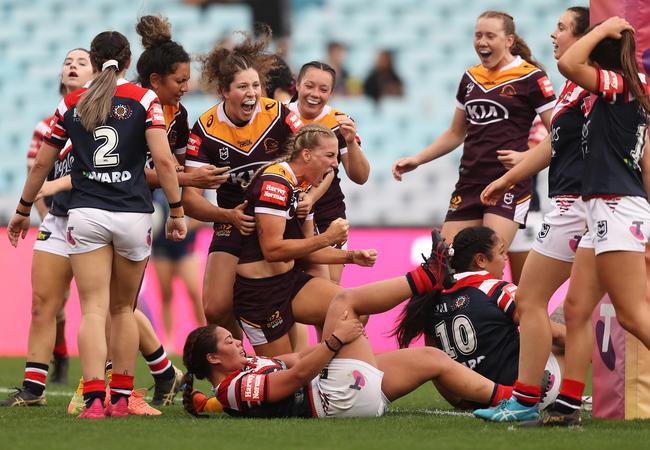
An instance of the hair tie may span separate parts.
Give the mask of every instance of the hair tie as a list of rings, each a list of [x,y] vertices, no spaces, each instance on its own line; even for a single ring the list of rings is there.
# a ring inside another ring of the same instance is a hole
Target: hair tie
[[[102,71],[106,70],[106,69],[111,67],[115,67],[116,71],[119,70],[119,65],[117,61],[113,59],[109,59],[102,64]]]

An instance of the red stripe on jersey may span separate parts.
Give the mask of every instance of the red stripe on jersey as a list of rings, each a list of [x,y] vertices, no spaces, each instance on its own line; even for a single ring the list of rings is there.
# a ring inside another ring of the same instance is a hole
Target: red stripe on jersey
[[[160,103],[156,98],[151,104],[147,112],[146,122],[151,122],[150,127],[155,127],[162,128],[166,130],[166,124],[163,110]]]
[[[286,117],[285,121],[286,123],[290,128],[292,132],[292,133],[296,133],[302,126],[303,125],[300,119],[295,113],[291,112],[289,112]]]
[[[259,200],[271,203],[274,203],[284,207],[287,205],[288,199],[288,188],[283,184],[270,181],[264,181],[262,186]]]
[[[537,82],[543,95],[546,98],[554,96],[554,92],[553,87],[550,81],[547,76],[543,76],[537,80]]]
[[[147,93],[150,90],[129,82],[118,84],[115,94],[115,96],[133,99],[140,102]]]
[[[487,273],[477,273],[475,274],[469,275],[458,280],[456,282],[452,288],[443,291],[443,293],[446,293],[461,289],[462,288],[470,286],[472,287],[476,287],[480,286],[482,282],[493,279],[495,279],[491,274]]]
[[[199,136],[193,133],[191,133],[188,140],[187,145],[186,153],[192,156],[198,156],[200,145],[201,147],[202,140]]]
[[[623,77],[619,74],[613,71],[599,69],[598,72],[597,83],[598,91],[607,102],[615,102],[617,94],[623,93],[624,89],[624,84]]]

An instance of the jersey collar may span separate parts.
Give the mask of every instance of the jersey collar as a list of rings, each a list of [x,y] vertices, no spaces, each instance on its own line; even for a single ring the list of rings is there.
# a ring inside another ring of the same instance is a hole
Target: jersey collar
[[[301,116],[298,107],[298,102],[296,101],[290,103],[287,105],[290,111],[294,112],[300,118],[303,123],[308,123],[319,122],[320,120],[331,112],[332,107],[326,104],[320,114],[315,118],[311,120],[308,120],[302,117]]]
[[[513,61],[500,69],[501,72],[520,66],[523,62],[523,59],[518,54]]]
[[[225,102],[221,102],[217,107],[217,119],[222,122],[233,128],[243,128],[236,125],[230,120],[225,112]],[[261,110],[261,105],[259,101],[258,101],[257,105],[250,119],[245,126],[249,124],[254,121],[256,116]]]

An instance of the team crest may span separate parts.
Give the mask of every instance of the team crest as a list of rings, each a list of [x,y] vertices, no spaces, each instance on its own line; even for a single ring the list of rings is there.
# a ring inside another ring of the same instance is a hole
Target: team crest
[[[227,160],[229,156],[229,151],[227,147],[221,147],[219,150],[219,156],[221,160]]]
[[[506,205],[511,205],[514,199],[514,194],[510,193],[511,192],[506,192],[503,197],[503,200]]]
[[[111,117],[117,120],[125,120],[129,119],[132,115],[132,110],[130,106],[122,104],[118,104],[112,108],[111,113]]]
[[[546,223],[542,223],[541,229],[540,230],[537,235],[537,239],[541,240],[545,238],[547,236],[550,229],[550,225]]]
[[[601,221],[597,221],[597,235],[600,239],[605,238],[608,232],[607,220],[599,220]]]
[[[459,195],[455,195],[451,198],[450,202],[448,210],[453,211],[454,211],[461,205],[462,201],[462,197]]]
[[[452,310],[455,311],[464,308],[469,302],[470,298],[466,295],[459,295],[454,301],[454,305],[453,303]]]
[[[511,97],[515,96],[517,92],[516,91],[514,87],[510,84],[506,84],[508,85],[503,86],[501,90],[499,95],[502,96],[507,97]]]
[[[263,142],[265,153],[269,154],[277,152],[279,150],[280,146],[278,141],[272,138],[266,138]]]
[[[476,85],[472,82],[471,82],[467,85],[466,90],[466,95],[469,95],[472,91],[475,86]]]

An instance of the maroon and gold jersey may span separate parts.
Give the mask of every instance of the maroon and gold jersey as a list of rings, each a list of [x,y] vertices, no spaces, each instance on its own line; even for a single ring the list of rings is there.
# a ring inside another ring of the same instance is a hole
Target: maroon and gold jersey
[[[345,197],[340,187],[340,179],[337,169],[333,180],[329,188],[317,202],[314,206],[314,213],[317,219],[319,216],[330,217],[335,211],[338,216],[344,215],[345,211],[344,199]],[[340,164],[342,156],[347,153],[347,144],[344,138],[341,134],[337,117],[346,115],[345,113],[326,105],[320,115],[311,121],[300,116],[297,102],[293,102],[288,104],[289,109],[294,113],[299,116],[303,124],[319,123],[331,129],[335,134],[338,140],[339,148],[339,152],[338,159]],[[359,145],[361,141],[358,134],[356,138]]]
[[[292,417],[318,417],[318,412],[323,410],[316,378],[307,385],[300,388],[293,394],[284,399],[274,402],[268,401],[269,391],[268,375],[278,371],[287,370],[287,366],[281,360],[262,357],[249,357],[246,366],[233,372],[217,386],[213,390],[224,411],[231,416],[267,418]]]
[[[166,105],[163,106],[163,111],[169,144],[172,151],[175,155],[182,155],[186,153],[187,144],[189,137],[189,128],[188,115],[187,111],[183,105],[179,103],[178,106]]]
[[[281,156],[284,152],[285,143],[289,136],[300,128],[302,121],[279,102],[266,98],[261,98],[250,121],[242,127],[236,126],[226,115],[223,102],[213,107],[202,115],[195,124],[189,137],[186,154],[186,167],[197,167],[210,164],[219,167],[230,167],[230,178],[217,191],[217,200],[220,207],[233,209],[243,201],[242,182],[248,182],[259,167]]]
[[[528,149],[527,143],[530,127],[536,115],[554,107],[555,95],[551,84],[545,72],[533,65],[518,57],[499,71],[489,71],[479,64],[470,68],[463,76],[456,95],[457,107],[465,112],[467,124],[467,135],[464,142],[464,149],[460,167],[460,181],[471,184],[485,184],[503,175],[507,169],[498,161],[496,151],[500,149],[523,151]]]
[[[301,227],[305,220],[312,220],[313,215],[309,215],[303,220],[299,219],[296,214],[299,193],[305,190],[308,186],[298,184],[298,180],[287,162],[282,162],[268,167],[254,180],[252,184],[245,192],[245,198],[248,202],[246,215],[268,214],[283,217],[286,221],[283,239],[298,239],[305,238]],[[242,238],[242,249],[240,257],[240,263],[246,263],[264,260],[264,256],[260,246],[257,230],[251,234]]]

